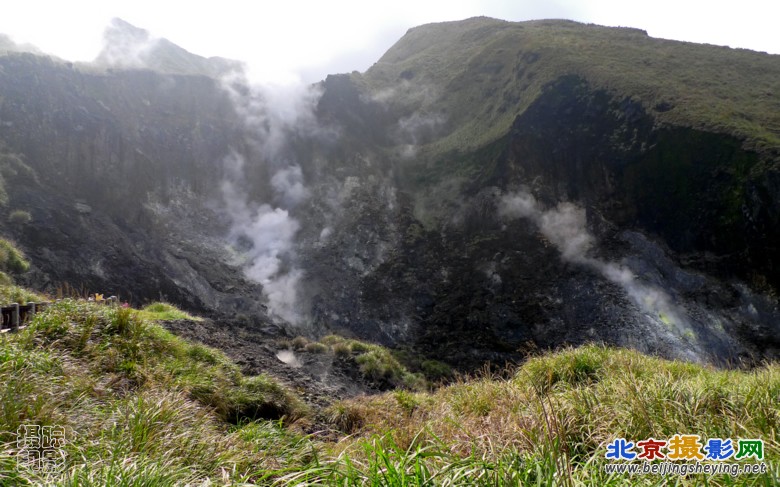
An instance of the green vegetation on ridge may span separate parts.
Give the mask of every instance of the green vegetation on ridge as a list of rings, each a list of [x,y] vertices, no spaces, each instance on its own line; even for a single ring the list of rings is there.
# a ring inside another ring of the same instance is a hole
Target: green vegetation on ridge
[[[640,103],[663,123],[699,128],[734,135],[744,140],[747,148],[762,150],[780,147],[780,84],[780,57],[744,50],[651,38],[638,29],[604,27],[557,20],[509,22],[486,18],[475,18],[464,21],[430,24],[413,28],[362,76],[354,78],[373,93],[393,93],[388,102],[400,112],[443,113],[449,126],[457,128],[427,149],[437,154],[480,147],[505,135],[515,118],[535,100],[546,85],[565,75],[581,76],[595,89],[605,89],[619,98],[629,98]]]
[[[200,321],[201,319],[176,308],[173,304],[162,302],[156,302],[145,306],[139,313],[140,318],[153,321],[160,320],[183,320]]]

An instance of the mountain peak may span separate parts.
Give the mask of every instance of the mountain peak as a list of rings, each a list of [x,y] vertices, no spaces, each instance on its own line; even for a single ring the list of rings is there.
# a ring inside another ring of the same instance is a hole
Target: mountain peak
[[[12,38],[5,34],[0,33],[0,55],[11,52],[27,52],[37,54],[41,54],[40,49],[30,44],[17,44]]]
[[[154,37],[149,31],[135,26],[120,18],[114,18],[104,32],[104,45],[102,50],[95,61],[96,64],[114,68],[127,69],[149,69],[171,74],[200,75],[212,77],[219,77],[231,71],[242,69],[242,63],[238,61],[227,60],[223,58],[207,58],[194,54],[166,39]]]
[[[110,26],[104,31],[104,36],[118,35],[131,36],[140,39],[146,40],[151,36],[147,30],[135,26],[120,18],[116,17],[111,20]]]

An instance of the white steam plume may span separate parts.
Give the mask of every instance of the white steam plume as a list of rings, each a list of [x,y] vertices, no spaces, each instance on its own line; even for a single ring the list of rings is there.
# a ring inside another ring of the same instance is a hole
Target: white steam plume
[[[621,286],[642,311],[655,322],[660,321],[681,331],[689,326],[683,315],[672,303],[668,295],[663,291],[637,281],[636,277],[630,269],[617,264],[603,261],[587,254],[596,240],[587,230],[585,210],[567,202],[560,203],[554,208],[545,210],[541,208],[534,196],[527,192],[521,191],[516,193],[503,195],[499,202],[499,215],[507,219],[526,218],[532,220],[547,239],[558,248],[564,260],[584,265],[597,271],[610,281]]]
[[[444,117],[438,114],[424,114],[418,111],[407,117],[401,118],[397,124],[401,140],[405,143],[402,150],[401,155],[405,158],[410,158],[415,156],[417,151],[417,146],[422,142],[430,139],[435,132],[444,122]]]
[[[246,252],[247,262],[245,273],[248,277],[262,284],[264,297],[272,314],[296,325],[301,324],[303,317],[299,307],[298,285],[304,274],[296,265],[295,238],[300,226],[299,222],[289,212],[309,197],[300,165],[290,157],[287,145],[291,134],[303,130],[315,130],[313,108],[320,94],[303,86],[251,86],[241,73],[225,78],[223,85],[250,132],[249,142],[262,159],[261,163],[268,164],[272,176],[269,182],[274,194],[274,204],[252,202],[240,183],[245,180],[245,158],[234,151],[224,161],[228,177],[222,182],[222,191],[225,203],[232,220],[230,238],[236,243],[242,238],[249,240],[251,248]]]
[[[271,179],[271,184],[278,195],[281,195],[283,206],[290,208],[295,207],[309,197],[309,192],[303,183],[303,177],[301,169],[299,165],[295,164],[278,170]]]
[[[271,84],[258,85],[250,83],[243,72],[235,71],[223,78],[222,86],[229,94],[238,114],[242,117],[253,135],[249,142],[264,155],[268,162],[278,169],[294,165],[294,162],[286,160],[283,154],[292,132],[314,132],[318,130],[314,114],[314,109],[321,95],[318,89],[298,83],[281,85]]]
[[[363,97],[363,102],[379,104],[385,110],[408,112],[412,110],[411,114],[398,119],[393,136],[400,145],[399,155],[406,159],[414,157],[417,153],[419,146],[428,142],[434,137],[439,134],[446,121],[444,114],[430,111],[429,107],[439,98],[437,90],[431,86],[404,79],[399,83],[368,96]]]

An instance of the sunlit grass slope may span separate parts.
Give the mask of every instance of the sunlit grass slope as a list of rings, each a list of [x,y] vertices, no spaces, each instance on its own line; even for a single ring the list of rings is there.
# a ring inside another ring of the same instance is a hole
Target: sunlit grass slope
[[[769,474],[736,477],[716,476],[706,479],[707,485],[776,485],[780,477],[778,436],[780,384],[780,366],[772,364],[749,371],[722,371],[697,365],[661,360],[630,351],[589,346],[541,355],[500,377],[462,379],[424,394],[405,389],[338,402],[320,413],[308,409],[294,393],[267,376],[247,377],[219,351],[177,338],[135,310],[66,299],[42,312],[21,332],[0,334],[0,474],[0,485],[253,485],[703,485],[704,477],[628,476],[604,473],[606,444],[618,436],[635,440],[668,438],[675,434],[697,434],[704,438],[761,438],[764,442]],[[19,465],[15,453],[16,428],[26,424],[65,426],[67,466],[53,477]],[[336,337],[326,337],[327,348],[346,357],[373,350],[378,357],[383,351]]]
[[[430,393],[397,392],[339,403],[331,408],[332,421],[354,436],[333,446],[331,453],[336,458],[326,462],[321,470],[299,478],[325,478],[330,482],[347,478],[371,483],[387,474],[396,480],[382,485],[422,485],[421,478],[434,485],[705,485],[776,485],[780,477],[778,430],[780,423],[780,366],[773,364],[750,371],[721,371],[702,366],[648,357],[632,351],[586,346],[532,358],[515,372],[511,379],[487,378],[464,380]],[[697,434],[703,438],[763,438],[769,473],[732,478],[724,475],[678,477],[607,475],[603,469],[607,444],[618,437],[636,440],[670,438],[675,434]]]
[[[219,351],[178,338],[132,309],[64,299],[38,314],[29,326],[17,333],[3,333],[0,338],[0,441],[5,445],[0,456],[0,485],[24,485],[47,480],[39,470],[19,468],[15,454],[16,428],[26,424],[65,426],[67,432],[66,452],[69,466],[57,480],[61,485],[179,485],[194,480],[251,477],[259,467],[277,468],[285,460],[276,458],[276,452],[253,449],[246,432],[240,434],[230,425],[260,418],[278,418],[289,423],[309,413],[295,394],[267,376],[247,377]],[[283,435],[278,424],[253,427],[265,428],[273,434]]]
[[[155,302],[146,306],[139,312],[139,316],[144,319],[151,320],[183,320],[200,321],[200,318],[191,315],[177,308],[173,304],[162,302]]]

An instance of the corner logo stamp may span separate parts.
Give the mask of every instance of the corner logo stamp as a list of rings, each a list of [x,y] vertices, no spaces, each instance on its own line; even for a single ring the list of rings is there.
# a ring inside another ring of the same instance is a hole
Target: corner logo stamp
[[[17,461],[20,467],[25,466],[30,469],[45,473],[60,473],[65,467],[67,455],[64,449],[66,442],[66,436],[65,427],[59,426],[21,425],[17,431]]]
[[[764,461],[764,440],[758,439],[709,438],[705,443],[700,435],[690,434],[675,434],[670,438],[661,440],[650,438],[636,442],[621,438],[616,438],[606,446],[605,458],[609,460],[622,461],[626,463],[607,463],[604,467],[605,472],[623,474],[690,475],[695,474],[736,476],[746,474],[767,474],[768,466]]]

